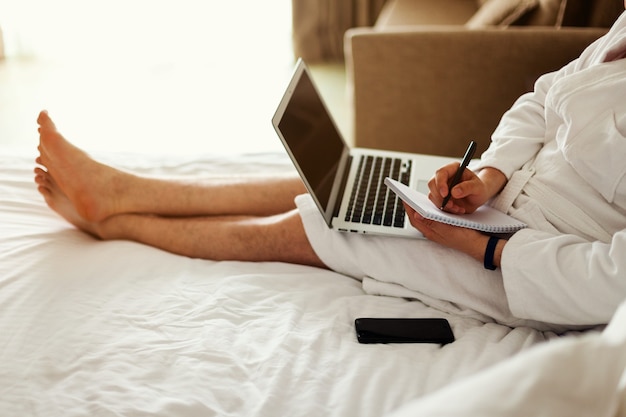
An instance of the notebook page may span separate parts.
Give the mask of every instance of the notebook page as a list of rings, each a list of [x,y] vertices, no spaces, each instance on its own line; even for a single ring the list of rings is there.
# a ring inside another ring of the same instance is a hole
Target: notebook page
[[[474,213],[466,214],[454,214],[445,212],[436,207],[428,198],[427,196],[401,183],[390,178],[385,178],[385,184],[404,201],[421,215],[425,218],[443,223],[477,230],[488,233],[511,233],[526,227],[526,224],[489,206],[484,205],[478,208]]]

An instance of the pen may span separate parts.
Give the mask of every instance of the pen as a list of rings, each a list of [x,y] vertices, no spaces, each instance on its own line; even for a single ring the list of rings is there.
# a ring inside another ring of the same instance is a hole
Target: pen
[[[451,189],[458,184],[460,180],[465,169],[473,157],[476,147],[476,143],[473,141],[471,141],[466,151],[461,163],[452,180],[449,186],[448,194],[445,197],[441,205],[440,209],[443,210],[446,205],[449,201],[451,197]]]

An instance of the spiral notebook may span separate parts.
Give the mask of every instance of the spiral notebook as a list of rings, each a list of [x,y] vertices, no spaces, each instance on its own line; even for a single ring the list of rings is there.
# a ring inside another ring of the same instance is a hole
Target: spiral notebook
[[[456,226],[464,227],[484,232],[497,234],[502,233],[513,233],[528,226],[526,224],[512,217],[489,206],[483,205],[474,212],[470,214],[457,215],[445,212],[436,207],[428,198],[427,196],[397,181],[390,178],[385,178],[385,184],[404,201],[421,215],[425,218],[436,221]]]

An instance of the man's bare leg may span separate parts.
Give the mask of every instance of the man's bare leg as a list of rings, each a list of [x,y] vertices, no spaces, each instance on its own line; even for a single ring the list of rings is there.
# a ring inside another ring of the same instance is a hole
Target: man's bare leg
[[[36,168],[36,182],[48,205],[77,227],[101,239],[125,239],[140,242],[182,255],[216,260],[281,261],[325,267],[309,244],[299,215],[294,208],[293,197],[305,190],[298,178],[243,180],[202,184],[185,184],[172,181],[144,178],[100,164],[65,140],[58,132],[45,112],[39,116],[41,142],[38,162],[46,169]]]
[[[40,174],[40,189],[51,207],[78,228],[98,238],[105,240],[119,239],[130,240],[153,246],[174,253],[190,257],[216,260],[277,261],[295,263],[320,267],[326,267],[312,249],[307,238],[299,215],[296,208],[284,213],[267,216],[222,215],[212,216],[168,217],[146,214],[124,214],[114,215],[98,222],[87,221],[78,214],[70,200],[62,192],[48,173]]]
[[[80,216],[87,221],[98,222],[110,216],[123,213],[143,213],[173,216],[190,216],[223,214],[266,215],[284,212],[294,208],[293,197],[306,191],[300,179],[294,176],[286,177],[240,178],[236,177],[207,181],[175,181],[144,177],[122,171],[99,163],[66,140],[58,131],[46,112],[41,112],[38,119],[40,136],[40,156],[36,161],[45,168],[36,168],[36,181],[40,186],[45,185],[42,176],[47,173],[73,205]],[[46,196],[44,188],[42,194]]]
[[[122,239],[140,242],[174,253],[195,258],[218,260],[264,261],[278,261],[322,267],[326,267],[314,252],[307,238],[298,211],[295,209],[286,213],[263,217],[233,216],[172,218],[166,217],[126,214],[112,217],[95,226],[98,235],[105,239]]]

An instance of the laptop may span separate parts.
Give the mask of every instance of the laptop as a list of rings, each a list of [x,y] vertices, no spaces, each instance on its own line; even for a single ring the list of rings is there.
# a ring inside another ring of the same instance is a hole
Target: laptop
[[[329,227],[344,232],[349,232],[421,238],[421,234],[410,225],[400,199],[384,185],[384,178],[390,177],[427,194],[428,190],[427,183],[437,168],[456,159],[442,157],[399,152],[349,147],[344,139],[314,83],[310,71],[303,60],[299,59],[287,88],[272,119],[273,125],[308,190]]]

